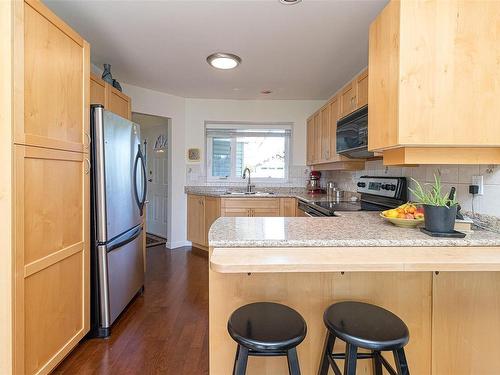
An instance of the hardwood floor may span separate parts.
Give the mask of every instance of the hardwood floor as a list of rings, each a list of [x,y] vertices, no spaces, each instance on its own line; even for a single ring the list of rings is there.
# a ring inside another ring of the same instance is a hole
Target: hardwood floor
[[[207,258],[186,248],[171,251],[161,246],[147,248],[147,270],[144,295],[136,298],[114,326],[110,338],[85,340],[61,363],[54,373],[61,374],[179,374],[208,374],[208,273]]]

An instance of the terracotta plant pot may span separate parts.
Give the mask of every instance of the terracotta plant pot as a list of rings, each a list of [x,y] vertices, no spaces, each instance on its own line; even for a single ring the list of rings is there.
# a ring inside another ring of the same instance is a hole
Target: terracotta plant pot
[[[445,206],[441,206],[423,205],[424,209],[425,223],[425,229],[431,232],[440,233],[449,233],[454,231],[455,220],[457,213],[457,204],[450,207]]]

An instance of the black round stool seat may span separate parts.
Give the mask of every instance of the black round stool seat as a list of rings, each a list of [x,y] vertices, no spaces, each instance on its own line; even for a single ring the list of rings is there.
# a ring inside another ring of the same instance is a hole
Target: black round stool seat
[[[324,322],[327,327],[336,336],[342,340],[355,346],[376,351],[390,351],[402,348],[409,342],[409,331],[407,326],[398,316],[387,310],[377,306],[365,303],[350,301],[332,304],[324,313]]]
[[[234,311],[230,317],[228,323],[228,330],[231,337],[239,344],[249,349],[257,351],[281,351],[290,349],[296,347],[303,341],[306,336],[307,329],[305,321],[299,313],[293,309],[282,304],[266,302],[259,302],[243,306]]]

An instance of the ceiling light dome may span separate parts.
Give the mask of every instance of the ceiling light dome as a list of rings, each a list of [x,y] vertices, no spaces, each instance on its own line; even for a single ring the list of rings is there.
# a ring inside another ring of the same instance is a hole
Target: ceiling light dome
[[[207,57],[207,62],[215,68],[225,70],[232,69],[238,66],[242,61],[240,57],[236,55],[228,53],[214,53]]]

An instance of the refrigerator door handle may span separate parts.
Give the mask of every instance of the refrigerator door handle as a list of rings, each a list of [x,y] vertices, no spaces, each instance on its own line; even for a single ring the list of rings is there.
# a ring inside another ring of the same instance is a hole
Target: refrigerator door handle
[[[138,149],[134,163],[134,172],[133,176],[134,180],[134,193],[135,199],[140,211],[140,215],[143,216],[143,210],[146,199],[147,189],[147,182],[146,169],[144,161],[144,156],[142,153],[140,143]],[[137,166],[140,160],[143,176],[143,188],[142,197],[139,197],[138,189],[137,184]]]

